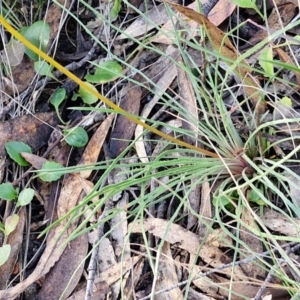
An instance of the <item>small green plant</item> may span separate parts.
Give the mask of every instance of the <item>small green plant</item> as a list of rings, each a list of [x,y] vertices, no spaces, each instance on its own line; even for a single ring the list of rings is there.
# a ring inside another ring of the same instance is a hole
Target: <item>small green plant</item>
[[[80,97],[84,103],[89,104],[89,105],[93,104],[98,101],[98,98],[83,87],[80,86],[78,92],[73,94],[72,99],[73,101],[77,100],[78,97]],[[96,87],[88,82],[84,82],[94,91],[97,92],[97,91]]]
[[[53,72],[53,66],[49,65],[47,62],[38,60],[34,64],[34,70],[42,76],[46,76],[51,78],[57,81],[57,78],[53,75],[52,70]]]
[[[11,141],[6,143],[5,146],[7,152],[11,158],[14,161],[21,166],[28,166],[30,165],[27,161],[22,155],[22,153],[27,153],[31,154],[32,152],[30,147],[26,144],[22,142]],[[64,174],[61,170],[64,168],[61,164],[51,161],[45,160],[38,175],[43,181],[47,181],[49,182],[58,180]],[[5,183],[0,185],[0,193],[2,191],[2,195],[5,200],[9,201],[15,199],[17,195],[16,191],[10,183]],[[85,133],[84,129],[78,131],[80,133],[71,135],[69,139],[75,144],[83,143],[86,132]]]
[[[29,166],[29,163],[21,156],[21,152],[32,153],[32,151],[30,147],[26,144],[22,142],[12,141],[11,142],[7,142],[5,145],[5,150],[6,148],[7,153],[10,157],[13,160],[18,164],[21,166]]]
[[[107,60],[109,61],[103,61],[96,65],[96,69],[94,74],[93,75],[89,74],[86,75],[85,78],[88,82],[93,83],[101,84],[109,82],[115,80],[121,76],[122,76],[122,68],[120,64],[116,61],[112,60]]]
[[[54,93],[51,98],[50,101],[50,103],[54,106],[56,113],[60,120],[62,124],[66,124],[65,123],[62,119],[59,112],[59,107],[63,102],[66,98],[67,97],[66,93],[66,89],[64,88],[58,88]]]
[[[22,27],[19,32],[24,37],[37,47],[43,51],[46,51],[46,49],[50,39],[50,25],[43,21],[38,21],[27,27]],[[25,52],[31,59],[35,61],[39,61],[40,59],[38,55],[34,52],[28,48],[26,46],[25,51]]]
[[[83,147],[87,144],[88,140],[88,135],[86,131],[81,127],[77,127],[75,128],[67,129],[63,130],[63,134],[67,143],[71,146],[79,148]]]
[[[0,199],[8,201],[13,201],[17,199],[14,211],[5,221],[5,223],[0,222],[0,230],[4,235],[4,239],[1,247],[0,248],[0,266],[4,264],[8,260],[11,250],[11,245],[7,244],[7,239],[10,234],[14,231],[17,226],[19,221],[19,217],[16,213],[16,209],[19,207],[28,205],[32,200],[34,196],[34,190],[30,188],[26,188],[19,194],[17,189],[14,188],[11,183],[5,183],[0,185]]]

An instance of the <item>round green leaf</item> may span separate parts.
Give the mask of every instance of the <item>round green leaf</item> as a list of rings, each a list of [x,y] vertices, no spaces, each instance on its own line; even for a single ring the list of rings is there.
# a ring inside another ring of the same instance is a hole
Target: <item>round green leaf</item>
[[[94,75],[88,74],[85,77],[86,80],[92,83],[104,83],[112,81],[116,79],[122,75],[122,69],[121,65],[117,62],[112,60],[108,61],[104,61],[100,62],[95,71]]]
[[[61,169],[65,167],[59,163],[50,161],[46,161],[48,162],[44,163],[39,173],[38,174],[39,178],[46,182],[50,182],[58,180],[63,174],[64,173],[60,170],[61,171],[57,171],[57,169]]]
[[[21,28],[20,33],[21,34],[28,40],[38,48],[45,52],[50,38],[50,28],[49,24],[43,21],[37,21],[30,26]],[[35,53],[26,47],[25,52],[29,57],[35,61],[39,61],[39,56]]]
[[[273,59],[273,49],[269,46],[266,47],[266,48],[262,50],[259,56],[259,62],[261,66],[265,72],[268,77],[273,78],[274,76],[274,66],[272,62],[271,62]]]
[[[13,186],[11,183],[2,183],[4,184],[0,184],[0,198],[9,201],[13,200],[18,196],[17,191]]]
[[[18,163],[21,166],[29,166],[29,163],[19,154],[22,152],[32,153],[31,148],[26,144],[22,142],[19,142],[14,141],[10,142],[7,142],[5,145],[6,150],[11,159]]]
[[[17,206],[25,206],[31,202],[34,196],[34,190],[30,188],[25,188],[27,189],[22,190],[19,195],[17,203]]]
[[[81,127],[77,127],[75,128],[63,130],[63,134],[67,143],[71,146],[81,148],[79,147],[83,147],[87,144],[88,140],[88,135],[86,131]]]
[[[82,99],[84,103],[92,105],[90,104],[92,104],[98,101],[98,98],[82,87],[80,86],[79,90],[78,92]],[[97,90],[92,84],[85,82],[87,85],[91,87],[91,89],[96,90],[94,91],[98,92]]]
[[[43,76],[47,76],[54,79],[55,80],[57,80],[57,78],[52,74],[53,66],[49,65],[46,61],[39,61],[41,60],[34,62],[34,69],[39,75]]]
[[[5,222],[5,236],[7,237],[10,233],[14,231],[17,226],[17,225],[19,221],[19,216],[15,214],[12,215],[7,217],[6,221]]]
[[[253,190],[251,190],[249,194],[249,201],[253,202],[261,206],[261,205],[265,205],[265,203],[257,193]]]
[[[50,103],[54,106],[56,113],[58,116],[60,120],[63,124],[65,123],[61,118],[59,112],[59,107],[62,102],[66,99],[66,89],[64,88],[58,88],[54,93],[51,98],[50,101]]]
[[[7,244],[8,245],[5,245],[1,247],[0,248],[0,266],[2,266],[8,259],[11,252],[11,246]]]

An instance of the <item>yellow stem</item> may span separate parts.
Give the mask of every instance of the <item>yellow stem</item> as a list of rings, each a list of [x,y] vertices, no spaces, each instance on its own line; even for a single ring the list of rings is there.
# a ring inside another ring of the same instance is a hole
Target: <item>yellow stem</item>
[[[220,157],[216,153],[194,146],[170,136],[143,122],[137,118],[130,115],[124,110],[99,93],[95,91],[85,83],[76,76],[61,65],[26,39],[18,32],[0,15],[0,22],[11,34],[13,36],[20,41],[27,47],[64,74],[75,82],[80,86],[88,91],[102,101],[107,105],[112,108],[118,113],[122,113],[129,119],[135,123],[141,125],[146,129],[164,138],[165,139],[182,146],[190,149],[195,150],[207,156],[216,158]]]

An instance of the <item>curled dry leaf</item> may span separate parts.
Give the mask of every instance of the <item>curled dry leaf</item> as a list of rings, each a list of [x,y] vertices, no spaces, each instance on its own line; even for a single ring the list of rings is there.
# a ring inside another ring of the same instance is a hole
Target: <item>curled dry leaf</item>
[[[40,170],[42,167],[47,161],[45,158],[41,157],[40,156],[25,152],[21,152],[21,156],[35,168],[35,169]]]
[[[216,247],[202,242],[200,236],[193,233],[176,224],[171,224],[164,220],[156,218],[146,219],[144,222],[139,221],[135,223],[131,228],[130,226],[130,231],[135,232],[142,232],[143,230],[147,231],[151,233],[156,237],[163,238],[168,242],[172,244],[177,244],[180,249],[183,249],[194,255],[198,255],[208,264],[214,267],[220,267],[220,266],[231,262],[230,258],[227,256],[220,250]],[[232,272],[234,272],[234,280],[242,280],[246,277],[243,272],[239,266],[235,266],[234,271],[227,269],[225,269],[222,271],[232,277]]]

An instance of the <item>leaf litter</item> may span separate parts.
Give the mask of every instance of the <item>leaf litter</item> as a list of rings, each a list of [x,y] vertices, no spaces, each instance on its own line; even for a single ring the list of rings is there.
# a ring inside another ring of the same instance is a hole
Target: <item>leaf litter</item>
[[[5,143],[9,141],[27,142],[35,154],[23,154],[27,161],[39,171],[47,158],[65,165],[81,167],[80,171],[65,175],[60,181],[49,184],[16,173],[20,178],[13,178],[15,185],[25,178],[36,190],[36,198],[40,200],[39,214],[46,216],[38,222],[52,226],[37,255],[31,274],[8,283],[21,272],[22,247],[25,217],[29,212],[23,208],[18,211],[19,219],[16,229],[9,234],[6,242],[13,250],[5,264],[0,267],[1,299],[17,299],[21,294],[30,299],[30,287],[35,286],[34,299],[119,299],[123,297],[145,299],[152,293],[156,293],[155,299],[185,299],[185,287],[190,287],[189,296],[200,299],[240,299],[244,298],[265,299],[288,299],[282,281],[269,273],[260,255],[266,255],[271,262],[278,248],[265,244],[258,225],[263,226],[280,238],[280,245],[287,254],[289,250],[281,241],[291,242],[299,237],[299,218],[294,217],[292,222],[287,211],[300,203],[295,200],[284,213],[264,206],[262,213],[255,218],[246,210],[240,214],[240,224],[230,212],[217,220],[212,202],[215,186],[223,184],[208,177],[200,184],[197,177],[186,179],[169,189],[178,188],[189,195],[185,198],[188,204],[183,207],[175,196],[156,200],[154,192],[172,181],[172,175],[154,176],[160,169],[151,170],[153,177],[143,183],[150,192],[152,203],[143,209],[144,215],[135,219],[133,212],[148,198],[140,191],[141,183],[121,191],[119,187],[135,176],[134,167],[139,160],[148,165],[169,149],[162,140],[144,133],[142,126],[134,124],[123,115],[115,115],[95,99],[87,104],[100,110],[93,116],[74,110],[72,115],[65,109],[77,106],[79,99],[70,105],[70,96],[77,91],[75,86],[68,89],[66,103],[62,102],[58,108],[63,118],[70,118],[71,124],[88,124],[90,139],[84,150],[71,150],[63,139],[56,114],[49,112],[44,100],[39,100],[37,111],[25,102],[18,103],[23,110],[20,117],[9,113],[1,122],[0,156],[6,156]],[[269,147],[279,150],[282,144],[276,145],[274,130],[281,130],[279,122],[297,115],[297,93],[299,82],[298,70],[284,71],[278,67],[271,66],[287,81],[294,77],[294,91],[287,107],[278,106],[277,94],[271,96],[260,84],[268,82],[264,74],[257,72],[259,46],[251,58],[241,53],[250,45],[260,44],[265,38],[270,55],[269,60],[278,59],[297,68],[298,62],[292,49],[295,38],[282,32],[276,38],[282,37],[283,46],[267,39],[290,23],[294,16],[297,3],[292,1],[279,1],[266,4],[271,11],[268,15],[267,24],[262,23],[255,11],[239,9],[259,29],[241,48],[223,26],[234,13],[237,4],[225,1],[202,1],[203,14],[198,13],[195,1],[187,8],[175,3],[167,4],[179,11],[171,20],[170,8],[161,3],[134,19],[127,28],[116,34],[116,40],[125,48],[121,50],[128,56],[130,44],[122,44],[125,39],[136,38],[141,42],[147,35],[151,42],[159,44],[159,51],[135,64],[135,74],[126,73],[131,69],[122,69],[126,79],[122,84],[119,74],[100,87],[130,114],[139,115],[144,122],[157,121],[161,129],[176,137],[179,131],[182,139],[191,144],[206,147],[205,135],[197,125],[204,120],[191,77],[183,66],[189,65],[178,46],[179,35],[174,33],[173,25],[178,21],[177,31],[190,31],[185,38],[186,45],[206,34],[209,40],[202,43],[211,53],[207,55],[197,51],[198,61],[193,61],[193,72],[199,68],[203,71],[214,62],[209,60],[215,55],[220,62],[220,72],[231,73],[248,105],[250,117],[253,113],[260,117],[253,123],[258,127],[263,124],[265,115],[275,122],[263,136],[270,142]],[[14,55],[5,57],[13,68],[11,78],[4,79],[6,88],[1,92],[14,101],[15,92],[21,93],[39,79],[35,78],[33,63],[23,53],[22,46],[9,44]],[[46,19],[50,26],[50,42],[61,35],[61,25],[56,21],[63,20],[63,11],[52,3]],[[91,167],[103,157],[108,163],[122,154],[121,167],[114,168],[105,176]],[[285,191],[291,199],[298,199],[298,179],[289,173]],[[293,151],[298,135],[288,125],[283,139],[289,140],[289,151]],[[105,39],[99,34],[106,42],[115,34],[104,22],[98,22],[92,30],[106,30]],[[6,203],[1,213],[1,222],[8,219],[12,211],[12,203]],[[3,183],[11,176],[13,163],[3,163],[0,171],[7,169],[6,177],[1,176]],[[180,111],[166,105],[166,94],[180,105]],[[93,65],[83,64],[86,72],[96,80]],[[268,88],[280,86],[280,80],[272,78],[272,71]],[[238,106],[229,109],[232,119],[243,110]],[[289,278],[296,279],[295,271],[282,268]],[[107,187],[105,194],[98,194],[100,177],[102,187]],[[58,1],[68,9],[73,9],[70,2]],[[176,205],[181,209],[181,215],[174,214]],[[223,232],[220,222],[231,229]],[[284,147],[279,156],[288,155]],[[293,259],[298,260],[298,253],[295,249]],[[117,18],[113,24],[123,27]],[[3,103],[13,111],[13,104]],[[89,246],[93,248],[92,255],[88,256]],[[53,85],[45,88],[54,93]],[[266,104],[273,96],[274,104]],[[180,159],[180,151],[172,153]],[[43,87],[38,93],[45,97]],[[187,49],[186,54],[191,57],[191,49]],[[278,207],[284,207],[279,198]],[[268,59],[263,63],[269,68]],[[91,224],[94,230],[86,230]],[[183,187],[188,181],[191,186]],[[211,110],[211,115],[219,113]],[[34,202],[33,209],[39,206]],[[56,81],[55,88],[60,87]],[[297,290],[292,286],[290,291]]]

